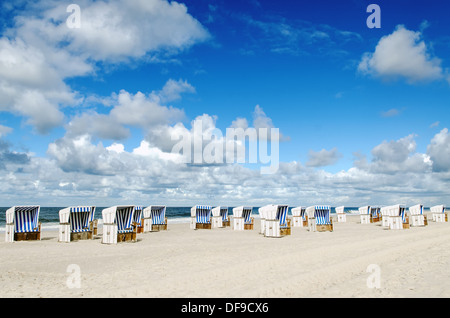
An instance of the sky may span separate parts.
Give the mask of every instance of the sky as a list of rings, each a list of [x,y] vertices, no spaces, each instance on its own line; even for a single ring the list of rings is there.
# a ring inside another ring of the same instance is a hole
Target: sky
[[[450,157],[450,38],[449,3],[445,1],[400,0],[288,1],[246,0],[239,1],[92,0],[68,1],[35,0],[31,1],[1,1],[0,17],[0,206],[35,204],[46,206],[88,205],[109,206],[120,204],[183,206],[202,204],[233,206],[246,205],[287,204],[291,206],[322,204],[351,206],[400,204],[449,205]],[[256,163],[250,160],[250,143],[234,141],[235,150],[246,149],[246,160],[224,160],[228,153],[226,131],[238,128],[258,131],[256,142],[259,148],[267,143],[273,171],[261,173],[269,164],[258,152]],[[200,163],[192,161],[195,154],[223,148],[225,153],[214,152],[214,163],[203,157]],[[182,135],[190,141],[191,157],[175,149]],[[271,131],[278,129],[279,136],[266,136],[259,128]],[[379,6],[376,11],[368,10],[370,3]],[[199,136],[203,138],[198,149],[194,144]]]

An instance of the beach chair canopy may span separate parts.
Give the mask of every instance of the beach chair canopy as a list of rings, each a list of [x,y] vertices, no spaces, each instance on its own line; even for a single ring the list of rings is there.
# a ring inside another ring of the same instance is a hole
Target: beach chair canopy
[[[316,224],[321,225],[331,224],[330,213],[331,208],[330,206],[322,205],[318,205],[314,206],[307,207],[305,212],[307,213],[309,219],[310,218],[315,218],[316,220]]]
[[[125,233],[133,231],[132,224],[134,216],[135,206],[133,205],[128,206],[124,205],[122,206],[115,206],[108,208],[102,210],[103,224],[117,224],[118,228],[118,233]]]
[[[444,205],[438,205],[436,206],[430,207],[430,211],[433,213],[445,213],[445,209]]]
[[[244,219],[244,223],[247,224],[251,224],[252,209],[253,209],[252,207],[244,206],[241,206],[233,208],[233,216],[236,217],[243,217]]]
[[[133,218],[133,222],[137,223],[140,227],[142,224],[143,210],[143,206],[135,206],[135,208]]]
[[[268,205],[261,208],[265,219],[272,220],[279,220],[280,225],[283,227],[287,226],[286,220],[288,211],[288,205]]]
[[[305,214],[306,208],[301,206],[300,207],[296,207],[291,209],[291,212],[293,216],[298,217],[302,217],[304,220],[306,217],[306,212]]]
[[[344,213],[344,206],[338,206],[340,207],[335,207],[335,211],[336,213],[340,213],[340,214]]]
[[[6,224],[14,224],[14,229],[15,233],[35,232],[39,231],[38,225],[40,206],[13,206],[6,211]]]
[[[208,205],[197,205],[191,208],[191,217],[195,217],[196,219],[196,223],[204,224],[211,223],[212,207]]]
[[[228,207],[220,206],[219,206],[212,209],[212,215],[216,217],[222,216],[222,221],[224,221],[228,220]]]
[[[408,208],[410,214],[413,215],[423,215],[423,206],[422,204],[418,204]]]
[[[70,223],[70,229],[72,233],[83,232],[89,231],[89,223],[94,220],[95,211],[96,207],[94,206],[72,206],[60,210],[59,213],[60,223]]]
[[[158,206],[150,206],[146,207],[143,211],[143,214],[144,218],[151,218],[152,220],[152,224],[155,225],[160,225],[165,224],[165,220],[166,206],[160,205]]]

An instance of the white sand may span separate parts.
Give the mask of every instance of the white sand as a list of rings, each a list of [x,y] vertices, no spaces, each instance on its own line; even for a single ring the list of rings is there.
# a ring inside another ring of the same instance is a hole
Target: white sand
[[[259,219],[253,231],[234,231],[229,228],[206,230],[189,230],[189,224],[169,224],[169,230],[138,235],[138,242],[113,245],[102,245],[100,235],[96,240],[61,243],[57,242],[57,231],[43,232],[42,241],[5,243],[3,236],[0,245],[0,297],[234,297],[450,297],[450,223],[429,222],[429,226],[404,230],[385,230],[378,224],[359,224],[359,216],[349,216],[346,223],[334,223],[334,232],[308,232],[306,228],[292,228],[292,235],[281,238],[266,238],[259,234]],[[74,274],[66,271],[71,263],[80,267],[81,288],[69,288],[67,282]],[[380,271],[380,288],[369,288],[366,281],[375,274],[365,270],[374,263]]]

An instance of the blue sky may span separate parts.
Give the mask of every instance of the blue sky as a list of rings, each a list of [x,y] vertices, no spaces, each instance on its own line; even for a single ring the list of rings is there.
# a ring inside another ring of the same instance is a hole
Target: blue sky
[[[0,191],[0,202],[10,206],[25,197],[32,203],[62,206],[88,200],[103,205],[134,201],[145,204],[154,200],[171,205],[195,204],[208,201],[212,204],[261,204],[281,201],[293,205],[323,203],[338,205],[413,203],[420,201],[427,205],[446,203],[450,167],[449,104],[450,96],[450,24],[447,13],[450,5],[444,1],[392,1],[172,1],[78,1],[81,20],[80,29],[69,29],[66,24],[68,2],[43,1],[3,2],[1,11],[0,74],[0,174],[7,187]],[[200,119],[222,131],[244,121],[248,127],[279,128],[283,136],[280,145],[280,170],[273,176],[260,175],[259,165],[245,164],[195,167],[171,160],[169,136],[176,131],[191,131],[193,121]],[[366,7],[373,2],[381,7],[381,28],[368,28]]]

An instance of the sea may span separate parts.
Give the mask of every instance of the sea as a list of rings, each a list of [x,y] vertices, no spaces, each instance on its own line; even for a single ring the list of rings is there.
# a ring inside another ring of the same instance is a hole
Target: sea
[[[42,226],[42,230],[57,230],[59,225],[59,211],[66,207],[44,207],[40,206],[39,220]],[[191,207],[166,207],[166,216],[168,220],[168,224],[181,223],[190,223],[190,213]],[[0,207],[0,233],[5,231],[6,217],[6,211],[10,207]],[[101,212],[105,207],[96,207],[95,218],[99,220],[99,226],[101,226]],[[344,212],[351,214],[358,214],[358,207],[345,207]],[[259,207],[253,207],[252,214],[257,217]],[[228,207],[229,215],[232,215],[232,207]],[[291,215],[291,211],[292,207],[290,207],[288,211],[288,215]],[[335,213],[334,207],[331,208],[331,214]]]

